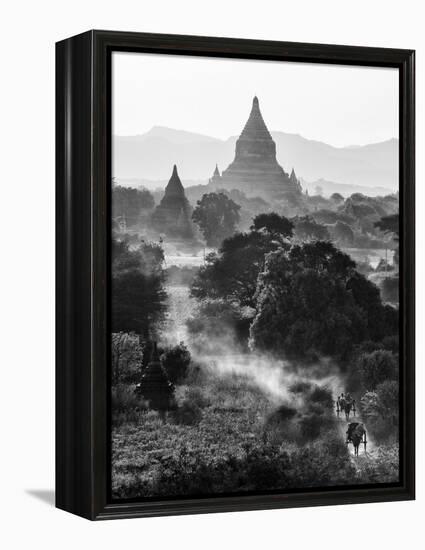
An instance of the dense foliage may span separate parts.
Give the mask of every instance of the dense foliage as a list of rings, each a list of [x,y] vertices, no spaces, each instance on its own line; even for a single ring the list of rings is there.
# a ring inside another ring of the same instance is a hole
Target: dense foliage
[[[192,214],[193,221],[197,223],[205,239],[208,246],[219,246],[223,240],[234,233],[240,218],[239,212],[240,206],[223,193],[209,193],[203,195],[202,199],[197,201],[197,205]]]
[[[128,226],[136,225],[140,220],[140,216],[141,212],[151,210],[154,206],[154,199],[151,193],[145,189],[137,189],[118,185],[114,185],[112,189],[112,218],[124,218]]]
[[[139,342],[139,337],[133,333],[118,332],[120,333],[113,333],[111,339],[111,349],[112,355],[111,359],[112,375],[111,384],[116,385],[122,383],[137,383],[142,369],[143,359],[143,352],[142,347]]]
[[[163,268],[164,254],[160,245],[153,243],[141,242],[137,249],[131,250],[128,244],[124,241],[112,241],[112,332],[124,331],[129,332],[133,331],[146,337],[152,332],[160,321],[164,312],[166,295],[164,285],[164,272]]]
[[[233,236],[224,240],[217,253],[213,253],[207,256],[205,266],[201,267],[192,284],[191,292],[194,297],[201,299],[225,299],[242,307],[253,307],[255,303],[254,296],[256,288],[258,275],[264,266],[265,256],[268,252],[275,250],[280,246],[288,246],[288,238],[292,236],[293,224],[285,218],[274,213],[258,215],[254,220],[250,232],[246,233],[237,233]]]
[[[346,358],[354,346],[366,339],[378,339],[388,334],[388,330],[396,328],[396,312],[383,306],[381,302],[378,289],[362,275],[355,270],[355,262],[328,242],[318,241],[294,246],[289,250],[280,249],[267,255],[265,270],[259,275],[258,287],[255,295],[257,313],[251,328],[252,345],[256,348],[294,356],[304,356],[322,354]]]
[[[166,349],[161,357],[162,364],[165,369],[169,380],[174,384],[179,383],[185,378],[191,361],[191,355],[187,347],[186,347],[182,341],[180,344]]]

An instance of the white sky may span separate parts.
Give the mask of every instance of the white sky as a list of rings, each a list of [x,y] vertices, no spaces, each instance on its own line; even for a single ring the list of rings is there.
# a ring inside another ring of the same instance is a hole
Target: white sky
[[[349,66],[208,58],[115,52],[112,60],[113,130],[114,135],[135,135],[144,133],[154,126],[162,126],[195,132],[223,139],[240,134],[249,114],[254,94],[259,97],[261,111],[269,130],[300,134],[307,138],[322,141],[336,146],[359,145],[382,141],[398,136],[398,69],[353,67]]]

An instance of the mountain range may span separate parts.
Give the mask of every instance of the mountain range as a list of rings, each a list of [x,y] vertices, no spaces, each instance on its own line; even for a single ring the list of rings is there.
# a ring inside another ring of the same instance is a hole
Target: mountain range
[[[180,176],[185,186],[197,183],[206,183],[211,176],[217,162],[220,171],[226,168],[233,159],[237,136],[223,140],[200,134],[163,127],[155,126],[145,134],[133,136],[113,136],[113,173],[118,182],[124,184],[131,182],[150,183],[147,187],[160,187],[169,179],[173,165],[177,164]],[[364,187],[377,195],[398,190],[398,152],[399,142],[395,138],[378,143],[359,146],[337,147],[318,141],[307,139],[299,135],[276,131],[271,133],[276,143],[278,161],[288,173],[293,167],[297,175],[310,188],[315,185],[321,186],[325,194],[329,186],[349,186],[357,191]],[[344,191],[343,187],[338,192]]]

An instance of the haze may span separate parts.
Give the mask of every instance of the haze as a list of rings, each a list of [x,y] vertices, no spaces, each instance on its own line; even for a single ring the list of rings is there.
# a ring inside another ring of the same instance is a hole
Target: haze
[[[161,126],[194,132],[223,139],[239,135],[249,113],[254,95],[258,95],[263,116],[270,130],[299,134],[306,138],[321,141],[337,147],[374,143],[398,137],[398,69],[356,67],[332,65],[206,58],[115,52],[112,57],[113,83],[113,134],[121,136],[142,135],[154,126]]]

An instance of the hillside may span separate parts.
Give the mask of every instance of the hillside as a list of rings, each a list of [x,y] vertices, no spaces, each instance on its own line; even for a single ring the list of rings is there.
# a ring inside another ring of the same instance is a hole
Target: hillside
[[[145,134],[137,136],[115,136],[113,140],[113,173],[116,178],[142,180],[165,181],[169,179],[172,165],[177,164],[183,180],[201,181],[205,182],[211,176],[216,163],[224,170],[233,159],[236,137],[222,140],[199,134],[161,127],[155,127]],[[294,167],[298,177],[311,182],[321,179],[340,184],[369,187],[382,187],[392,191],[398,189],[398,140],[394,139],[375,144],[353,147],[337,148],[318,141],[309,140],[299,135],[280,132],[271,132],[276,142],[278,160],[285,170],[289,171]]]

